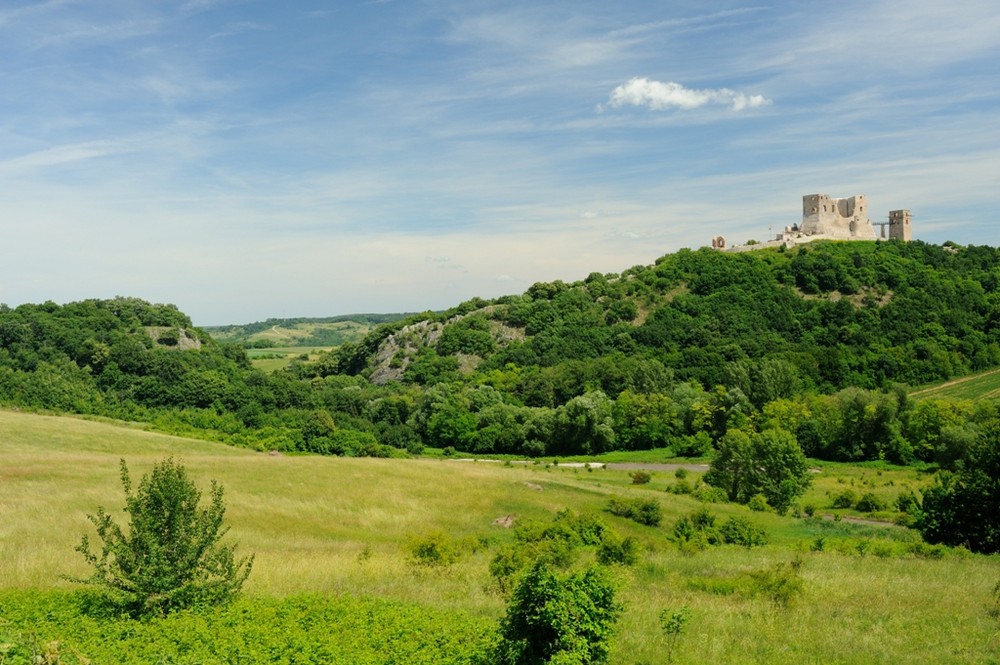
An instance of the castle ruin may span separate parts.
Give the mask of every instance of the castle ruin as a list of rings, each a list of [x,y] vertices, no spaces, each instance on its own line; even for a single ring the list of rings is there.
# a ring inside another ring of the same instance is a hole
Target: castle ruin
[[[833,198],[825,194],[809,194],[802,197],[802,219],[799,224],[787,226],[771,240],[763,243],[752,241],[744,245],[730,245],[720,236],[713,238],[711,247],[726,251],[743,251],[768,247],[789,246],[825,239],[842,240],[886,240],[888,226],[888,238],[905,242],[912,240],[912,218],[909,210],[895,210],[890,212],[888,222],[872,222],[867,215],[868,203],[866,195],[857,195],[845,198]],[[880,226],[880,233],[876,233],[875,226]]]

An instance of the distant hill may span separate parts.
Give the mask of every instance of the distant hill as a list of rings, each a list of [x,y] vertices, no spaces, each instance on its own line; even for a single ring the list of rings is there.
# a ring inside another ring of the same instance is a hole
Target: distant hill
[[[356,314],[316,318],[270,318],[265,321],[246,324],[207,327],[203,329],[217,340],[238,343],[247,348],[310,347],[335,347],[347,342],[358,341],[380,324],[393,322],[413,315],[409,313],[391,313],[387,314]]]

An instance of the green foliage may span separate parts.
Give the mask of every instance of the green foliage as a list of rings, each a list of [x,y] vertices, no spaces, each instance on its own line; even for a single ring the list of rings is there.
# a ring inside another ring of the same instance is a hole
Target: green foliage
[[[450,566],[460,558],[462,549],[449,536],[442,532],[436,531],[420,537],[410,537],[407,547],[411,560],[415,565],[432,568],[438,568]]]
[[[78,595],[58,592],[0,590],[0,661],[5,665],[114,665],[277,663],[311,665],[346,663],[353,665],[384,665],[391,662],[412,665],[467,665],[477,659],[485,648],[491,627],[484,618],[424,605],[344,595],[300,595],[283,598],[242,597],[227,605],[136,621],[129,618],[92,616]]]
[[[851,509],[857,501],[857,495],[853,490],[845,489],[833,495],[832,506],[833,508],[842,509]]]
[[[770,510],[770,507],[765,496],[761,492],[751,497],[747,504],[748,508],[752,511],[757,512],[766,512]]]
[[[661,629],[666,638],[667,646],[667,661],[668,665],[673,664],[673,654],[677,644],[690,619],[690,609],[687,607],[683,607],[677,610],[673,610],[666,608],[661,611],[659,618]]]
[[[738,517],[732,517],[719,527],[718,532],[723,542],[742,546],[748,549],[753,547],[766,545],[768,541],[766,530],[744,518]]]
[[[967,455],[960,470],[954,473],[946,472],[938,473],[936,484],[924,492],[921,515],[916,526],[928,542],[955,546],[962,545],[975,552],[990,553],[1000,552],[1000,447],[995,439],[978,443]]]
[[[648,484],[652,478],[652,474],[647,471],[637,470],[629,474],[633,485],[639,485]]]
[[[855,509],[861,512],[877,512],[886,508],[886,503],[881,497],[871,492],[865,492],[860,498],[855,505]]]
[[[787,608],[795,598],[802,595],[804,591],[804,584],[801,574],[802,559],[796,559],[789,563],[781,563],[774,566],[749,573],[749,594],[763,596],[779,607]]]
[[[125,510],[130,520],[124,531],[102,507],[87,517],[96,528],[101,544],[99,552],[92,550],[89,537],[85,535],[77,549],[94,569],[91,577],[77,581],[93,586],[110,607],[133,616],[161,616],[181,608],[227,602],[237,595],[251,571],[253,556],[235,559],[234,547],[220,542],[228,529],[223,524],[225,509],[222,487],[213,481],[208,508],[199,507],[201,494],[182,466],[169,459],[155,465],[150,474],[143,476],[134,494],[125,460],[121,460],[121,480],[126,495]]]
[[[795,499],[809,487],[811,480],[808,463],[794,436],[783,430],[767,430],[749,435],[735,429],[727,434],[720,442],[709,471],[704,478],[705,482],[726,491],[729,500],[747,504],[755,494],[762,494],[770,505],[783,514]]]
[[[662,506],[656,499],[648,498],[637,498],[611,497],[607,502],[606,510],[614,515],[627,518],[647,526],[658,526],[662,519]]]
[[[497,665],[527,665],[560,664],[597,665],[607,662],[613,629],[621,610],[615,599],[615,586],[608,574],[601,567],[561,576],[542,561],[532,566],[520,581],[509,603],[500,630],[500,640],[491,659]]]
[[[616,534],[608,533],[603,539],[598,548],[596,554],[597,561],[603,565],[612,565],[635,566],[641,559],[641,547],[639,541],[630,536],[621,537]]]
[[[721,525],[716,526],[716,518],[706,507],[682,517],[675,523],[672,532],[673,537],[684,552],[691,553],[702,550],[709,545],[733,544],[748,548],[767,545],[768,539],[765,529],[744,518],[732,517]]]

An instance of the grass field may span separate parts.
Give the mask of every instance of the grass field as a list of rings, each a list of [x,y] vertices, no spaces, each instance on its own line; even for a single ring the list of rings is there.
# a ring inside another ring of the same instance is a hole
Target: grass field
[[[493,622],[502,615],[505,599],[489,585],[488,563],[497,544],[513,541],[511,531],[492,524],[499,517],[547,521],[560,509],[597,513],[618,532],[638,538],[645,549],[642,563],[618,572],[624,611],[613,643],[612,664],[664,663],[664,643],[657,618],[662,608],[690,607],[691,619],[674,652],[675,663],[997,663],[1000,656],[1000,624],[989,612],[992,590],[1000,578],[1000,559],[960,552],[922,551],[910,530],[751,512],[742,506],[709,504],[719,520],[742,515],[768,530],[771,544],[757,549],[723,546],[685,555],[668,539],[677,518],[705,506],[691,497],[662,491],[677,478],[658,472],[649,485],[633,486],[627,471],[449,461],[442,459],[387,460],[268,455],[83,420],[0,411],[0,590],[59,590],[73,587],[58,576],[87,574],[81,557],[72,550],[89,526],[85,516],[100,505],[116,510],[123,504],[117,462],[124,457],[136,479],[166,455],[176,457],[205,490],[213,477],[225,485],[231,540],[258,557],[245,594],[264,602],[303,594],[380,599]],[[805,502],[812,501],[823,511],[831,493],[843,486],[870,489],[891,498],[905,485],[918,486],[927,480],[914,470],[823,465]],[[787,608],[746,591],[749,574],[799,559],[803,591]],[[443,570],[414,566],[406,550],[407,541],[439,531],[464,551],[458,562]],[[601,512],[608,498],[619,494],[658,499],[665,515],[661,527],[644,526]]]
[[[317,360],[321,352],[329,351],[332,347],[296,346],[287,346],[262,349],[248,349],[247,354],[251,361],[252,365],[256,368],[266,372],[278,371],[289,366],[293,359],[305,356],[304,360],[313,361]]]
[[[955,379],[939,384],[921,387],[911,391],[910,396],[917,399],[965,399],[969,400],[984,399],[991,399],[1000,397],[1000,369],[986,371],[981,373]]]

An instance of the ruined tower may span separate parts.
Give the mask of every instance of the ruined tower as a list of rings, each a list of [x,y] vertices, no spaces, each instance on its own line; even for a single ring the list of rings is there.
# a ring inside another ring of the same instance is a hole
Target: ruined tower
[[[803,196],[803,215],[800,230],[804,235],[822,235],[834,238],[849,240],[876,240],[876,233],[867,213],[867,196],[857,195],[847,198],[834,199],[825,194],[812,194]]]
[[[909,210],[895,210],[889,212],[889,238],[908,242],[912,240],[911,214]]]

